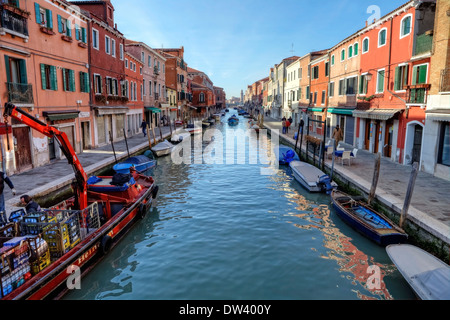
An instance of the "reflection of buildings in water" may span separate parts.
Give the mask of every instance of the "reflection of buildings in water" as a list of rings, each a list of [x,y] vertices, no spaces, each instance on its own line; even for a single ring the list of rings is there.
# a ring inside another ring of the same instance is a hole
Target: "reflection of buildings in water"
[[[354,290],[359,298],[365,300],[375,299],[376,295],[381,299],[385,299],[389,300],[393,299],[387,289],[383,278],[396,270],[392,265],[385,265],[374,262],[373,258],[368,256],[351,242],[351,238],[344,235],[333,223],[331,217],[331,212],[329,206],[324,204],[318,205],[312,203],[303,196],[295,192],[290,197],[290,201],[296,202],[296,209],[302,213],[292,215],[310,223],[306,224],[293,223],[296,227],[307,230],[316,229],[322,232],[324,236],[324,247],[328,249],[325,256],[323,253],[320,258],[335,260],[340,267],[339,271],[342,273],[346,272],[350,274],[346,278],[351,281],[353,285],[359,284],[371,293],[373,296],[366,295],[358,290]],[[374,273],[373,269],[379,271],[378,273]]]

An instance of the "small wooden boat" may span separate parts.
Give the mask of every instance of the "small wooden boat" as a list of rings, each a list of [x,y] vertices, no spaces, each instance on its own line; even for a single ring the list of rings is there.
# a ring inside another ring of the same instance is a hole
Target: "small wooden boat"
[[[173,144],[166,140],[163,141],[157,144],[153,147],[151,149],[155,154],[155,155],[159,157],[170,154],[171,153],[174,146]]]
[[[228,119],[228,123],[230,126],[234,126],[238,125],[239,121],[239,119],[234,115],[232,116]]]
[[[431,254],[415,246],[407,244],[393,244],[386,247],[387,254],[413,290],[418,298],[425,300],[450,300],[450,266]]]
[[[331,194],[331,199],[336,212],[346,223],[367,237],[380,245],[384,246],[392,244],[404,243],[408,237],[404,230],[403,230],[385,216],[382,214],[375,211],[362,201],[357,201],[347,194],[341,191],[333,190]]]
[[[123,173],[130,173],[130,168],[133,167],[139,172],[143,172],[152,168],[156,167],[157,161],[154,159],[152,159],[145,155],[140,155],[136,156],[130,157],[119,163],[113,166],[113,170],[116,172]]]
[[[308,163],[300,161],[294,160],[289,163],[295,179],[305,188],[310,192],[325,192],[329,195],[333,189],[337,187],[336,183],[331,181],[330,177],[322,171],[316,167]]]
[[[300,161],[298,154],[291,148],[283,145],[279,145],[278,148],[274,148],[275,157],[276,157],[281,165],[288,165],[291,161],[295,160]]]

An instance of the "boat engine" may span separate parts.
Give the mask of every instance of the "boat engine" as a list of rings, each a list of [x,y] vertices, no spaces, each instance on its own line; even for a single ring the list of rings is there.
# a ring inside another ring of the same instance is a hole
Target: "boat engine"
[[[333,186],[332,186],[330,177],[328,175],[324,175],[320,177],[319,176],[318,186],[321,188],[322,192],[327,192],[325,193],[330,194],[333,189]]]

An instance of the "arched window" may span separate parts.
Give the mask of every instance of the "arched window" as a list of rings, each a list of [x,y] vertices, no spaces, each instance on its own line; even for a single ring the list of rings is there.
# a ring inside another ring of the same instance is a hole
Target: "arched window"
[[[385,45],[386,44],[387,36],[387,28],[384,28],[380,30],[378,34],[378,47],[381,47]]]
[[[203,92],[201,92],[199,96],[199,102],[205,102],[205,96]]]
[[[409,14],[402,18],[401,23],[400,34],[400,38],[402,38],[410,34],[411,33],[412,25],[412,16],[413,15]]]
[[[365,53],[369,51],[369,39],[367,36],[365,39],[364,37],[362,48],[362,53]]]

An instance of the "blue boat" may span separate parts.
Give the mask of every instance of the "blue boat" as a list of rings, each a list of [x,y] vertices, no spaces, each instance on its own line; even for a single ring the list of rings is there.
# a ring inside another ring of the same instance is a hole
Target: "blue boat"
[[[228,119],[228,124],[231,126],[235,126],[239,123],[239,119],[234,115],[232,116]]]
[[[280,164],[285,165],[289,165],[290,162],[295,160],[300,161],[298,154],[291,148],[283,145],[279,145],[278,148],[275,148],[274,151],[276,159],[278,159],[279,163]]]
[[[133,165],[135,167],[136,171],[141,172],[151,169],[155,167],[157,163],[157,161],[145,155],[140,155],[136,156],[130,157],[123,161],[113,166],[113,170],[119,173],[124,173],[122,174],[130,173],[130,169]]]
[[[407,242],[408,234],[385,216],[382,214],[377,212],[361,201],[357,201],[347,194],[341,191],[333,190],[331,195],[332,202],[337,214],[348,224],[353,228],[368,238],[382,246]]]

